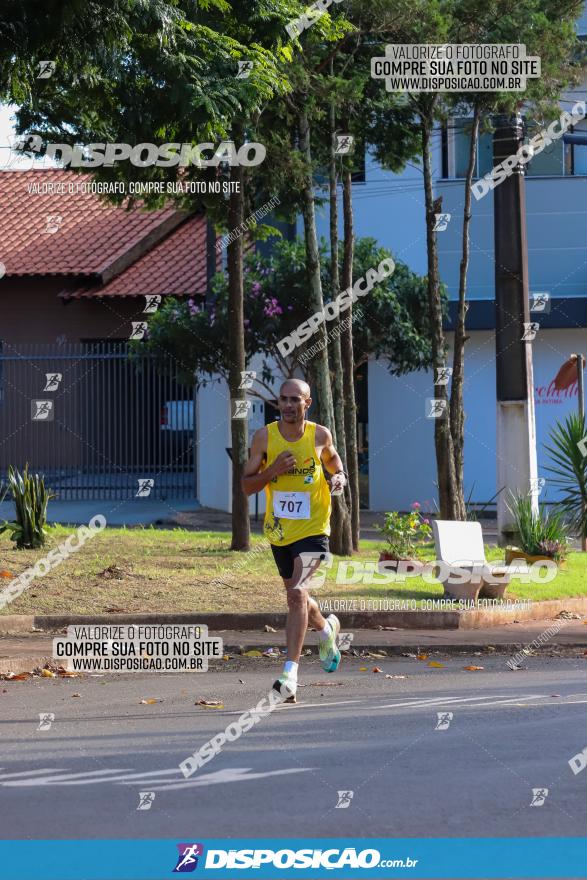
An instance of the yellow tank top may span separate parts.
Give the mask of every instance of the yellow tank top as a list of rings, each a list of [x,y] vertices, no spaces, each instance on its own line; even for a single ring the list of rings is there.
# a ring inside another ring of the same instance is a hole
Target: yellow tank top
[[[331,503],[330,492],[315,445],[316,423],[305,421],[304,435],[293,443],[284,439],[279,430],[279,421],[267,425],[268,434],[267,459],[263,469],[268,468],[283,451],[291,452],[296,458],[296,466],[285,474],[276,477],[265,486],[266,508],[264,523],[264,533],[271,544],[281,546],[290,544],[305,537],[317,535],[330,535],[330,525]]]

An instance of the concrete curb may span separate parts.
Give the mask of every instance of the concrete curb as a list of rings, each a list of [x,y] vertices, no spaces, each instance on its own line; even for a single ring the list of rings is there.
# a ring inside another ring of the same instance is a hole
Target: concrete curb
[[[345,629],[376,629],[380,626],[397,627],[401,629],[474,630],[511,623],[555,618],[561,611],[568,611],[587,616],[587,597],[533,602],[530,606],[509,606],[509,610],[497,607],[448,611],[409,611],[355,610],[354,605],[371,602],[383,603],[388,600],[351,600],[329,599],[320,601],[322,613],[336,613]],[[0,635],[38,630],[45,632],[58,631],[69,625],[164,624],[206,624],[210,630],[263,630],[266,624],[280,630],[285,627],[286,614],[268,612],[236,613],[203,612],[199,613],[146,613],[79,615],[71,614],[23,615],[0,615]]]
[[[54,665],[56,661],[50,656],[26,656],[24,657],[13,657],[0,660],[0,675],[6,674],[11,672],[17,674],[24,672],[31,672],[38,667],[43,667],[47,664]]]

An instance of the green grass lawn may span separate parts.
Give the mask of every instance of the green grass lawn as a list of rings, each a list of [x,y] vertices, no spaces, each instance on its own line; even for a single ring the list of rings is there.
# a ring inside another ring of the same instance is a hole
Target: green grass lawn
[[[0,610],[0,614],[63,613],[237,611],[286,611],[284,592],[270,551],[261,549],[247,554],[230,552],[230,535],[225,532],[207,532],[145,528],[122,529],[106,528],[44,576],[37,576],[23,594]],[[427,584],[421,577],[412,577],[401,583],[385,583],[381,577],[378,583],[336,583],[338,556],[322,588],[314,593],[317,599],[343,598],[348,599],[440,599],[444,595],[441,583]],[[513,582],[505,596],[511,599],[545,599],[587,596],[587,554],[573,553],[569,558],[568,571],[560,571],[552,582],[544,585]],[[50,527],[46,548],[36,551],[17,551],[7,535],[0,536],[0,589],[66,539],[75,530],[59,526]],[[376,565],[383,542],[364,541],[352,561]],[[500,560],[504,556],[499,548],[487,548],[488,560]],[[425,545],[423,556],[434,559],[433,544]],[[252,547],[262,547],[263,537],[253,536]],[[349,560],[348,581],[353,570]]]

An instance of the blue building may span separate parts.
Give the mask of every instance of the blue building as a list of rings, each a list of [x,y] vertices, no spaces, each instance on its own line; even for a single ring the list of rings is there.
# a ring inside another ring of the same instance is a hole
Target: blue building
[[[533,344],[536,425],[539,475],[546,477],[544,445],[553,424],[577,407],[577,385],[558,393],[551,384],[561,365],[575,352],[587,353],[587,145],[565,143],[560,137],[527,165],[526,196],[530,291],[550,293],[551,313],[531,316],[541,325]],[[363,427],[369,472],[368,506],[373,510],[406,509],[416,500],[432,510],[437,499],[433,420],[426,417],[426,401],[434,396],[432,374],[421,371],[398,378],[391,376],[384,362],[373,359],[368,363],[368,423]],[[496,416],[493,194],[477,201],[473,198],[467,295],[469,302],[464,391],[466,418],[465,455],[465,491],[476,504],[490,501],[501,487],[496,485]],[[365,182],[354,184],[356,236],[372,236],[418,273],[426,274],[426,234],[422,170],[411,164],[400,174],[388,173],[367,156]],[[450,223],[438,236],[440,273],[453,301],[457,298],[464,197],[464,180],[469,148],[468,120],[457,118],[438,128],[433,139],[434,195],[442,198],[442,212],[450,215]],[[481,134],[478,146],[477,178],[492,170],[492,134]],[[577,101],[587,100],[587,81],[560,96],[561,109],[570,110]],[[577,25],[578,33],[587,39],[587,5]],[[547,480],[540,497],[541,502],[557,499]],[[328,219],[326,211],[320,218],[319,232],[327,237]],[[542,127],[527,118],[529,138]],[[587,119],[573,129],[587,133]],[[451,340],[450,323],[446,327],[449,345]]]

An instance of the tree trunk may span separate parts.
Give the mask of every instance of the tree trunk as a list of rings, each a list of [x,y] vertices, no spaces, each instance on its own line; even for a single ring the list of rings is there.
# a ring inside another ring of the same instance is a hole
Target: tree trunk
[[[346,320],[343,326],[349,326],[341,332],[341,350],[345,401],[344,410],[347,470],[349,477],[352,543],[355,551],[359,550],[360,524],[359,478],[357,431],[357,410],[355,397],[353,340],[352,331],[352,315],[353,305],[351,301],[345,313]],[[354,243],[354,224],[352,200],[352,178],[350,170],[345,169],[343,173],[343,210],[344,232],[344,252],[342,272],[342,290],[352,287],[353,277]]]
[[[302,212],[303,217],[306,258],[306,267],[310,289],[310,302],[313,314],[324,310],[315,215],[309,121],[306,111],[302,110],[299,115],[299,145],[300,151],[307,164],[304,182]],[[326,329],[323,321],[314,335],[316,343],[320,343],[323,347],[312,360],[316,386],[315,391],[317,421],[326,426],[335,434],[335,428],[333,412],[333,402],[330,381],[328,359]]]
[[[310,298],[312,313],[323,312],[324,308],[316,227],[309,119],[305,108],[299,111],[299,148],[306,165],[302,198],[302,213],[303,217],[306,257],[306,266],[310,290]],[[313,371],[315,376],[316,420],[331,431],[336,443],[336,428],[331,387],[328,357],[326,329],[322,321],[316,333],[316,342],[322,342],[324,346],[313,359]],[[342,556],[345,552],[340,529],[333,529],[330,543],[332,552]],[[340,506],[346,507],[344,496],[336,496],[332,498],[333,520],[335,524],[342,521],[343,515],[336,508]]]
[[[480,108],[476,103],[473,120],[469,160],[465,185],[465,197],[463,213],[462,254],[460,265],[458,310],[455,330],[453,360],[453,370],[450,399],[450,427],[454,452],[454,460],[457,497],[457,502],[461,509],[459,519],[466,520],[467,514],[465,502],[463,465],[464,447],[464,429],[465,417],[463,401],[465,330],[465,326],[467,307],[466,298],[466,288],[469,259],[469,232],[471,217],[471,187],[475,169],[477,152],[477,139],[480,121]]]
[[[250,550],[250,522],[248,504],[248,499],[241,486],[241,479],[244,466],[248,456],[248,418],[233,418],[234,400],[246,400],[246,391],[240,388],[241,382],[241,372],[245,370],[243,270],[243,237],[239,236],[229,244],[227,254],[229,309],[228,325],[229,371],[229,388],[230,392],[232,457],[232,536],[231,549],[245,551]],[[234,165],[230,172],[231,182],[239,182],[229,196],[228,217],[228,229],[234,229],[243,223],[244,177],[242,166]],[[234,131],[234,140],[242,142],[242,132]]]
[[[343,370],[341,355],[341,342],[339,334],[340,317],[336,316],[330,323],[329,334],[330,338],[329,347],[332,363],[332,380],[334,415],[336,432],[335,445],[342,461],[344,470],[347,472],[344,414]],[[335,148],[336,143],[334,102],[330,103],[329,193],[330,209],[329,223],[331,259],[331,294],[334,301],[340,292],[340,285],[338,255],[338,216],[337,183]],[[349,557],[353,550],[350,511],[348,505],[350,501],[350,491],[347,487],[344,496],[346,503],[333,503],[332,532],[332,542],[341,548],[336,552]]]
[[[433,196],[430,145],[433,122],[433,103],[427,113],[422,114],[422,137],[424,184],[426,213],[427,257],[428,276],[427,281],[429,314],[431,333],[434,392],[433,397],[439,404],[440,417],[434,419],[435,450],[436,454],[440,518],[452,520],[460,519],[460,508],[457,502],[454,457],[449,418],[447,387],[437,383],[438,370],[446,367],[446,348],[442,322],[442,312],[436,235],[433,231],[435,220],[435,209]]]
[[[338,217],[337,182],[335,148],[336,141],[335,128],[335,114],[334,103],[331,101],[329,114],[330,128],[329,173],[329,224],[331,267],[331,290],[332,300],[335,300],[340,292],[340,285],[338,255]],[[344,403],[341,349],[339,334],[339,317],[337,316],[329,322],[328,332],[329,340],[329,350],[333,374],[332,380],[334,415],[336,432],[335,437],[335,443],[346,471],[346,459],[344,423]]]

